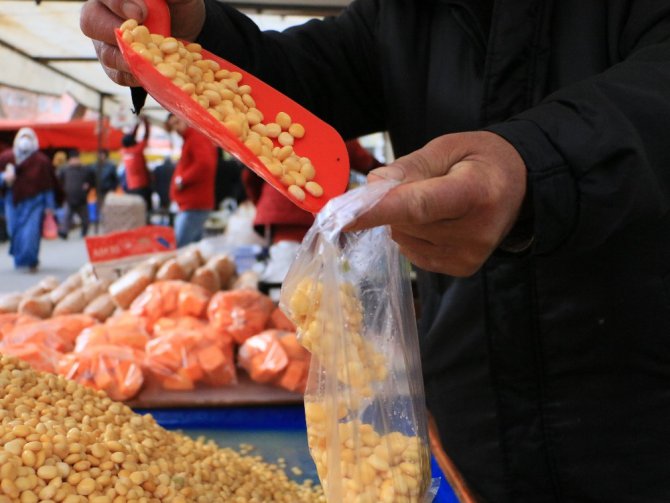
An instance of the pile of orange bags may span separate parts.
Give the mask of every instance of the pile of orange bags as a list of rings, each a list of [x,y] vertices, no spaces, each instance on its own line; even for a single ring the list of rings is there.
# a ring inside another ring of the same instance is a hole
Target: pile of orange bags
[[[84,385],[104,390],[115,400],[128,400],[138,393],[148,375],[167,390],[192,390],[199,384],[214,386],[230,385],[237,383],[236,364],[246,370],[252,380],[298,392],[304,391],[309,365],[309,354],[296,340],[294,326],[266,295],[252,289],[221,291],[214,294],[199,285],[179,280],[165,280],[152,283],[132,301],[128,309],[108,318],[102,323],[93,317],[83,314],[63,315],[44,320],[25,314],[0,314],[0,352],[16,356],[28,362],[37,370],[60,373]]]

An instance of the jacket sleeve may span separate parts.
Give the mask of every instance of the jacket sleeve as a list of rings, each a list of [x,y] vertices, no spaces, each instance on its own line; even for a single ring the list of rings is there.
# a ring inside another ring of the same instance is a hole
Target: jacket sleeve
[[[263,32],[247,17],[233,8],[214,0],[206,0],[206,21],[198,40],[205,48],[255,75],[292,98],[336,128],[344,138],[349,138],[384,129],[382,94],[383,88],[379,71],[375,34],[378,0],[355,0],[339,16],[310,21],[282,32],[270,31]]]
[[[636,224],[660,218],[670,210],[670,149],[666,147],[670,138],[670,5],[666,1],[643,0],[633,2],[618,39],[620,61],[602,73],[553,93],[536,106],[505,122],[485,128],[504,137],[516,147],[527,165],[530,201],[533,214],[534,252],[539,254],[550,253],[568,244],[575,251],[592,249],[601,245],[614,234],[626,231]]]

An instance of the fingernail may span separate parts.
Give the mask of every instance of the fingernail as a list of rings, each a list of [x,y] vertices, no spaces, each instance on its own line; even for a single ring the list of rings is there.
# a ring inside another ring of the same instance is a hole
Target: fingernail
[[[391,180],[401,181],[405,179],[405,174],[403,170],[397,167],[393,166],[387,166],[370,171],[369,175],[373,175],[384,179]]]
[[[121,9],[123,13],[126,18],[138,20],[143,20],[143,11],[141,7],[133,2],[129,1],[126,1],[122,3]]]

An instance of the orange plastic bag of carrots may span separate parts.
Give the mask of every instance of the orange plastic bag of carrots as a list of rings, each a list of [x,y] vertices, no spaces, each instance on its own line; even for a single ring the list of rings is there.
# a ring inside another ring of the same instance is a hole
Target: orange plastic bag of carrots
[[[205,319],[197,318],[190,316],[178,316],[176,317],[162,318],[156,321],[153,326],[153,336],[157,338],[175,331],[180,331],[184,332],[193,331],[197,331],[204,337],[221,347],[229,345],[233,346],[233,340],[228,334],[218,331]]]
[[[290,332],[295,332],[296,328],[292,321],[288,319],[288,318],[281,309],[277,307],[272,312],[269,320],[267,326],[268,329],[275,329]]]
[[[25,343],[3,345],[0,349],[0,353],[7,355],[14,356],[30,364],[34,370],[54,373],[59,360],[62,356],[62,353],[46,346],[43,346],[34,342],[27,342]]]
[[[94,389],[105,391],[111,399],[120,401],[127,400],[135,396],[139,391],[144,381],[144,376],[142,368],[143,353],[129,348],[111,345],[91,346],[80,352],[74,352],[63,355],[58,362],[56,370],[67,378]]]
[[[295,333],[276,330],[267,330],[246,340],[240,347],[238,353],[238,364],[245,369],[253,380],[260,383],[271,383],[291,391],[303,393],[305,389],[309,370],[310,354],[297,340]]]
[[[5,335],[0,343],[0,353],[3,346],[13,346],[34,343],[39,347],[43,347],[62,352],[71,351],[74,347],[75,340],[82,330],[98,323],[96,319],[86,315],[78,314],[72,314],[53,317],[53,318],[25,324],[17,325]]]
[[[30,315],[18,313],[5,313],[0,315],[0,341],[4,338],[5,334],[9,333],[15,326],[19,325],[23,325],[35,322],[40,320],[40,319]]]
[[[211,324],[217,329],[230,335],[238,344],[242,344],[250,337],[259,333],[264,330],[275,307],[271,299],[258,291],[249,289],[222,291],[215,294],[211,300],[207,312]]]
[[[147,343],[146,347],[145,366],[160,383],[163,388],[174,390],[192,390],[198,382],[213,386],[223,386],[237,383],[232,345],[213,332],[182,328],[170,329],[165,328],[166,321],[162,320],[156,325],[160,327],[159,335]]]
[[[289,360],[287,366],[273,383],[287,390],[299,393],[304,394],[308,378],[311,354],[298,341],[295,332],[288,332],[278,339]]]
[[[175,316],[192,316],[197,318],[204,317],[211,297],[211,292],[197,285],[177,280],[169,280],[167,281],[160,281],[152,284],[134,300],[130,308],[132,314],[145,318],[151,327],[159,318]]]
[[[130,348],[135,350],[144,351],[146,343],[150,340],[149,335],[139,322],[134,324],[129,323],[119,324],[104,324],[91,326],[83,330],[77,338],[75,345],[75,352],[82,352],[87,348],[92,346],[107,345],[112,345]]]
[[[288,364],[288,357],[285,351],[279,342],[281,336],[281,332],[274,330],[268,330],[248,338],[240,347],[238,351],[238,362],[241,367],[245,369],[253,380],[260,383],[267,383],[278,377]]]

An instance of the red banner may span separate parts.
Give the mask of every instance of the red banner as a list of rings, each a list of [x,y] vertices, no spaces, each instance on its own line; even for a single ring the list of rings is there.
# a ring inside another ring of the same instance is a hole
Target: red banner
[[[138,256],[170,251],[176,249],[176,241],[173,228],[164,226],[145,226],[135,229],[98,236],[86,237],[86,243],[89,259],[92,264],[107,262]]]
[[[99,139],[101,143],[100,147],[116,151],[121,145],[122,131],[109,127],[109,122],[106,118],[103,122],[103,132],[99,135],[99,123],[95,120],[75,120],[63,123],[53,123],[49,124],[36,122],[16,120],[12,121],[6,120],[0,120],[0,131],[16,131],[22,127],[31,127],[36,132],[41,149],[54,148],[76,148],[83,151],[97,151]]]

